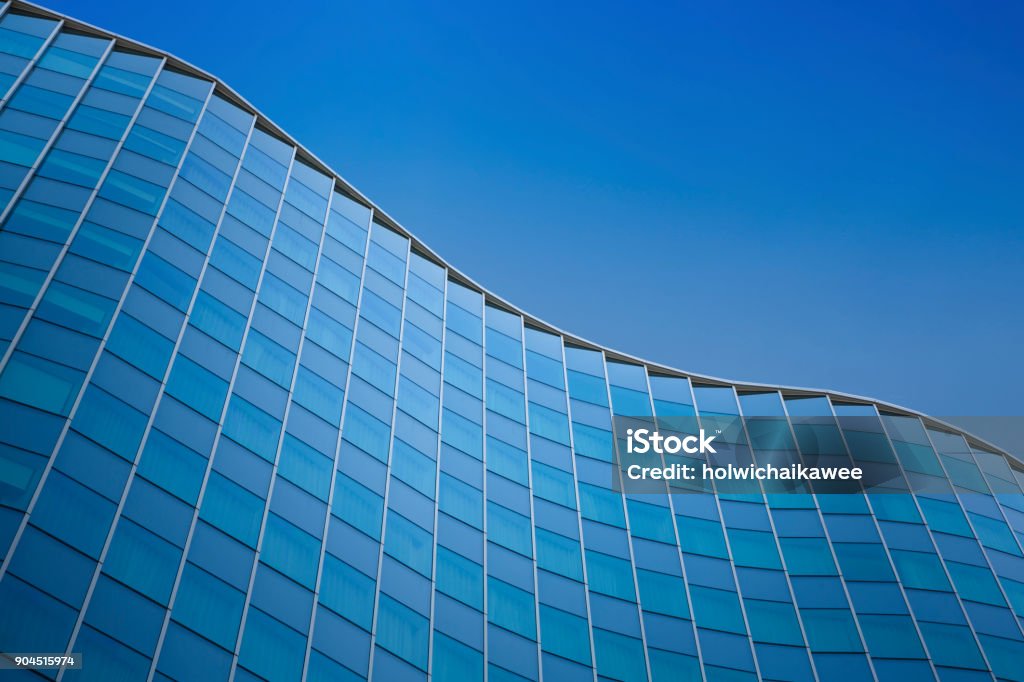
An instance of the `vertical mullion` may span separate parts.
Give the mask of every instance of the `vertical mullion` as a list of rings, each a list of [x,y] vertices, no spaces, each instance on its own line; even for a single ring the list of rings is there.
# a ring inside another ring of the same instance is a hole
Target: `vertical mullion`
[[[624,515],[624,519],[634,591],[636,600],[636,610],[638,618],[645,666],[648,680],[652,679],[651,667],[646,635],[646,629],[641,606],[639,585],[637,577],[635,555],[630,521],[626,495],[622,490],[621,479],[621,470],[613,463],[612,473],[614,478],[619,480],[620,486],[619,495]],[[614,462],[622,462],[618,454],[618,440],[615,433],[615,417],[614,406],[611,393],[611,381],[608,371],[606,355],[604,351],[600,351],[603,376],[608,404],[612,440],[615,453]],[[596,658],[594,664],[596,670],[597,664]]]
[[[390,512],[388,506],[391,483],[391,464],[395,434],[395,422],[398,406],[398,391],[403,353],[402,344],[405,328],[405,309],[408,298],[408,280],[411,257],[411,240],[406,240],[405,276],[402,296],[401,323],[399,330],[398,349],[395,374],[394,394],[391,419],[389,427],[389,442],[385,470],[385,484],[380,545],[378,555],[373,614],[371,625],[368,665],[368,681],[373,682],[374,656],[377,638],[378,619],[379,615],[380,587],[384,559],[387,524]],[[368,234],[368,243],[372,237],[372,226]],[[353,336],[353,345],[357,342]]]
[[[339,421],[330,486],[328,493],[327,509],[314,589],[314,595],[303,665],[302,679],[306,679],[310,659],[325,557],[333,507],[345,416],[347,409],[357,335],[359,325],[362,296],[365,286],[365,275],[369,253],[370,233],[373,223],[373,210],[371,209],[367,225],[362,264],[359,280],[360,284],[356,302],[351,341],[348,356],[344,387],[342,410]]]
[[[530,429],[529,390],[528,383],[526,349],[526,329],[521,316],[515,316],[519,322],[522,365],[524,410],[527,460],[528,493],[530,509],[531,545],[531,557],[533,577],[533,586],[538,674],[538,680],[543,680],[543,662],[542,658],[541,633],[538,573],[536,543],[536,525],[533,477],[532,435]],[[485,466],[484,476],[486,480],[487,474]],[[487,502],[485,497],[485,513]],[[486,432],[484,438],[486,443]]]
[[[256,544],[256,548],[245,597],[232,660],[230,676],[234,677],[238,662],[257,572],[259,567],[266,527],[276,483],[279,460],[293,399],[293,393],[300,366],[302,352],[306,339],[306,330],[321,260],[326,232],[326,225],[330,218],[330,209],[334,194],[332,185],[328,197],[319,241],[317,245],[317,255],[307,295],[307,301],[292,373],[287,391],[284,412],[281,418],[281,427],[271,468],[269,484]],[[286,193],[292,182],[299,181],[291,176],[282,195],[282,202],[286,200]],[[226,398],[226,404],[232,400],[230,391]],[[258,301],[258,291],[254,300]],[[267,261],[271,257],[268,252]]]
[[[728,532],[722,512],[721,503],[717,489],[717,485],[712,481],[714,500],[719,522],[721,526],[732,578],[744,625],[746,638],[748,643],[756,676],[761,680],[762,676],[750,629],[741,587],[737,572]],[[703,428],[701,411],[695,397],[692,381],[687,381],[698,427]]]
[[[559,334],[559,345],[561,354],[563,386],[566,398],[567,418],[569,423],[570,457],[576,503],[576,513],[579,539],[585,602],[586,606],[588,635],[590,649],[591,665],[594,682],[597,682],[596,652],[593,631],[593,623],[591,607],[591,592],[589,583],[584,540],[578,476],[576,462],[577,455],[575,445],[572,412],[572,399],[569,391],[568,372],[564,338]]]
[[[669,510],[672,516],[672,527],[681,570],[684,589],[687,601],[687,609],[689,613],[698,660],[698,665],[702,679],[706,681],[706,674],[704,670],[702,649],[696,623],[696,619],[693,609],[693,603],[683,555],[678,527],[673,495],[670,484],[666,483],[666,495],[668,500]],[[658,417],[654,404],[653,393],[648,370],[644,366],[644,371],[649,403],[656,426]],[[687,378],[682,380],[689,384],[691,380]],[[696,406],[694,408],[696,414]]]
[[[438,401],[437,440],[435,470],[433,529],[434,527],[431,567],[432,583],[431,588],[429,614],[428,655],[427,675],[429,680],[433,673],[435,614],[437,588],[437,560],[438,538],[439,503],[441,466],[442,433],[444,402],[443,403],[445,379],[444,374],[447,336],[447,297],[449,281],[447,268],[444,268],[444,283],[442,313],[441,341],[440,383]],[[483,437],[485,448],[486,438],[486,433]],[[486,660],[483,667],[486,669]]]
[[[490,612],[489,608],[488,549],[487,476],[487,411],[486,396],[487,392],[486,311],[486,298],[481,291],[480,301],[481,337],[480,347],[481,351],[481,431],[482,435],[481,450],[481,456],[482,476],[481,480],[482,518],[482,574],[483,600],[482,604],[483,620],[483,676],[484,682],[488,682],[490,665],[489,660],[489,626]]]
[[[185,566],[209,479],[218,445],[222,435],[224,423],[241,360],[242,353],[250,331],[260,289],[266,270],[278,223],[278,219],[295,161],[295,150],[293,147],[287,171],[285,185],[281,190],[281,194],[275,214],[275,218],[267,244],[258,279],[246,321],[246,325],[226,391],[225,398],[208,458],[199,495],[196,502],[182,554],[171,591],[147,680],[152,681],[156,673],[156,668],[169,625],[171,616]],[[244,164],[244,153],[240,160],[240,164]]]

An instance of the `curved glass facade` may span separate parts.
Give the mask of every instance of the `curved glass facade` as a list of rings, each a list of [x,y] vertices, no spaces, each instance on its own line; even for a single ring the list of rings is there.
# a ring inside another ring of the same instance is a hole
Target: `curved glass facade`
[[[221,83],[176,59],[25,4],[0,5],[0,648],[7,652],[82,652],[84,665],[60,678],[108,680],[597,680],[1024,680],[1024,471],[1018,461],[964,433],[905,410],[843,395],[722,382],[633,360],[560,332],[506,304],[457,273]],[[751,461],[784,457],[879,458],[894,467],[897,494],[621,493],[611,487],[616,415],[741,420],[729,443]]]

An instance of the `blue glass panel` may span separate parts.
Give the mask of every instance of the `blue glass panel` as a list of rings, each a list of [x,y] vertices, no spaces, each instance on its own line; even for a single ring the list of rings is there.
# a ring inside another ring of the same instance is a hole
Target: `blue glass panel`
[[[374,580],[330,554],[325,554],[320,589],[320,602],[329,608],[366,630],[370,629],[373,610],[374,592]]]
[[[425,618],[386,595],[380,594],[378,621],[378,644],[412,664],[425,670],[427,665],[429,630],[429,621]]]
[[[224,420],[223,433],[240,444],[269,461],[274,461],[281,426],[281,422],[236,395],[231,400]]]
[[[544,650],[587,665],[591,663],[587,621],[582,618],[542,604],[539,606],[540,627]]]
[[[814,652],[850,652],[863,651],[852,615],[847,609],[802,609],[801,614],[810,647]]]
[[[601,629],[595,628],[593,632],[597,668],[599,675],[612,679],[624,680],[629,682],[646,679],[646,672],[644,663],[643,646],[640,640],[620,634]]]
[[[437,575],[436,579],[437,589],[477,609],[482,609],[483,601],[483,566],[440,545],[437,548]]]
[[[261,552],[261,559],[270,566],[307,587],[313,589],[316,575],[320,544],[318,540],[274,514],[268,514]]]
[[[483,673],[483,660],[482,653],[448,636],[435,632],[432,664],[433,679],[439,682],[463,682],[470,679],[482,679]]]
[[[104,543],[115,512],[114,504],[58,472],[51,472],[43,488],[32,515],[33,524],[94,558],[98,557]]]
[[[104,563],[104,572],[161,604],[168,604],[178,564],[182,554],[180,549],[125,518],[119,522]]]
[[[261,499],[217,473],[211,473],[200,511],[200,517],[234,537],[251,546],[255,546],[262,517],[263,503]]]
[[[374,538],[380,537],[383,514],[383,499],[371,491],[347,476],[339,473],[336,480],[336,487],[332,512],[356,528]]]
[[[687,602],[685,586],[681,578],[678,576],[637,568],[637,581],[640,594],[640,599],[644,610],[682,618],[690,618]]]
[[[99,337],[103,335],[110,321],[116,302],[101,296],[55,281],[47,287],[46,293],[40,303],[36,314],[41,318]]]
[[[126,174],[120,171],[110,171],[100,191],[100,196],[150,215],[155,216],[162,202],[166,188]]]
[[[388,514],[385,547],[386,552],[426,577],[430,577],[431,573],[432,553],[432,538],[430,534],[419,526],[398,514],[392,512]]]
[[[148,435],[139,464],[139,474],[187,502],[194,505],[198,497],[206,467],[206,459],[202,456],[159,430],[153,428]]]
[[[526,556],[532,557],[532,546],[530,520],[529,518],[488,500],[487,508],[488,536],[490,540]]]
[[[489,576],[487,583],[488,614],[490,622],[530,639],[536,639],[536,621],[534,601],[533,595],[527,592],[495,578]]]
[[[178,356],[167,382],[166,392],[180,400],[213,421],[219,421],[228,387],[227,383],[201,366],[183,356]]]
[[[442,473],[439,482],[438,504],[441,510],[462,521],[478,528],[482,528],[483,512],[483,501],[482,492],[463,482],[447,474]]]
[[[177,138],[167,135],[142,125],[135,125],[125,141],[124,148],[144,155],[150,158],[172,166],[177,164],[185,147],[185,143]]]
[[[278,466],[278,473],[283,477],[289,480],[315,495],[323,501],[327,501],[330,485],[330,477],[333,461],[291,434],[286,433],[282,445]]]
[[[66,416],[70,411],[84,378],[84,373],[28,354],[19,352],[12,355],[0,379],[0,395],[47,411]]]
[[[125,459],[134,460],[149,417],[95,386],[90,386],[83,396],[73,423],[76,430],[108,448]]]
[[[191,277],[161,258],[151,252],[147,252],[143,259],[135,278],[136,283],[172,305],[182,312],[186,311],[191,300],[196,281]]]
[[[305,638],[295,631],[257,609],[250,609],[247,619],[239,656],[239,663],[266,679],[295,679],[300,677],[305,653]]]
[[[125,234],[101,226],[86,220],[81,227],[72,244],[71,252],[85,256],[91,259],[117,268],[124,271],[129,271],[133,269],[142,245],[141,241]]]
[[[233,650],[244,604],[245,595],[190,563],[186,563],[176,597],[172,617],[176,620],[225,648]]]

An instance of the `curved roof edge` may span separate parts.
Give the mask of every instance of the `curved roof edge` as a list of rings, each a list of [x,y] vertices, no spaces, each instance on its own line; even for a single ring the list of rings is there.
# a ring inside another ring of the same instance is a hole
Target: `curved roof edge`
[[[738,391],[778,391],[791,396],[827,396],[834,402],[872,404],[884,412],[921,418],[927,426],[964,435],[970,445],[1002,454],[1020,470],[1024,472],[1024,459],[991,442],[950,423],[909,408],[868,397],[833,390],[739,381],[690,372],[615,350],[566,331],[527,312],[486,288],[453,266],[350,183],[340,174],[296,140],[244,97],[216,76],[170,53],[26,0],[10,0],[8,10],[15,9],[62,21],[63,27],[115,40],[120,47],[166,60],[166,65],[213,82],[215,92],[254,115],[257,124],[296,148],[296,157],[335,180],[335,188],[371,210],[373,219],[409,238],[413,249],[445,269],[449,277],[480,292],[486,302],[498,306],[523,317],[524,323],[562,337],[567,344],[603,352],[608,359],[643,365],[652,373],[685,378],[698,383],[710,385],[733,386]]]

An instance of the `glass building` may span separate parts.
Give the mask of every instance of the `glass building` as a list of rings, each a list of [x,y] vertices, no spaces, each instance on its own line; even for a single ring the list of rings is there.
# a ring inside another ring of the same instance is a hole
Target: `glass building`
[[[7,673],[15,676],[105,680],[585,680],[1024,680],[1024,467],[1006,453],[966,433],[908,410],[844,394],[727,382],[644,362],[564,333],[521,311],[460,274],[224,84],[177,58],[26,3],[12,2],[0,13],[0,652],[82,652],[82,670]],[[613,488],[613,415],[741,419],[730,443],[748,458],[874,456],[893,466],[898,494],[622,494]]]

